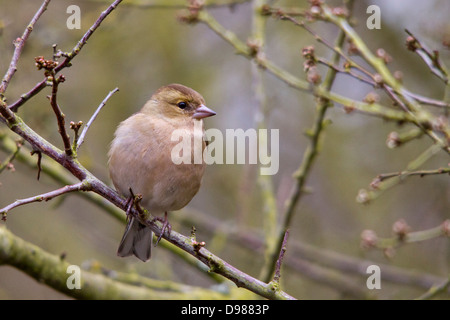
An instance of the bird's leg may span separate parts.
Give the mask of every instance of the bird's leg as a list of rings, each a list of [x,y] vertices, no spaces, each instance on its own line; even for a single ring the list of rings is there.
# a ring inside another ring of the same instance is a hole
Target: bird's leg
[[[144,212],[142,208],[139,203],[142,199],[142,195],[140,194],[135,195],[130,186],[129,190],[130,194],[130,196],[127,201],[127,212],[126,210],[127,217],[129,216],[132,206],[134,205],[140,216],[144,214]]]
[[[130,197],[128,197],[125,204],[126,210],[126,214],[127,220],[128,220],[130,216],[130,212],[132,207],[134,203],[133,201],[133,197],[131,194]]]
[[[167,229],[169,235],[170,235],[172,228],[169,222],[168,221],[168,215],[166,211],[164,214],[164,219],[159,217],[154,218],[153,221],[157,220],[163,222],[163,226],[162,226],[160,235],[159,235],[157,240],[155,244],[155,248],[157,246],[163,235],[166,229]]]

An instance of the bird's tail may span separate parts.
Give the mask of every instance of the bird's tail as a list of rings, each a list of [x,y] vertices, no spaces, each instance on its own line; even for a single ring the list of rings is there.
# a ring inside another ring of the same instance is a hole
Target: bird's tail
[[[138,221],[135,217],[131,217],[128,223],[118,249],[117,255],[123,257],[129,256],[134,254],[138,258],[144,262],[150,259],[151,253],[153,233],[150,228],[144,225]]]

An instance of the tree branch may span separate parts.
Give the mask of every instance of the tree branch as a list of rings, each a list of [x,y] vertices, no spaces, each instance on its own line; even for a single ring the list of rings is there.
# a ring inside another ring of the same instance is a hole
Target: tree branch
[[[59,106],[57,102],[57,95],[59,83],[63,81],[64,77],[62,75],[57,78],[54,72],[52,75],[52,91],[50,99],[50,103],[56,117],[58,126],[58,131],[62,138],[64,146],[65,154],[68,156],[72,156],[73,152],[70,141],[70,137],[69,137],[65,128],[65,116]]]
[[[407,29],[404,30],[409,36],[406,41],[408,49],[418,54],[420,58],[424,61],[433,74],[443,81],[447,85],[449,84],[448,73],[445,67],[442,63],[439,58],[439,51],[434,51],[432,52],[427,48]]]
[[[55,73],[57,73],[62,70],[62,69],[71,65],[70,62],[77,56],[88,40],[103,21],[123,0],[115,0],[107,9],[103,11],[99,17],[84,35],[70,53],[61,53],[65,58],[65,60],[55,68]]]
[[[56,190],[39,195],[24,199],[17,200],[4,208],[0,209],[0,213],[3,217],[3,220],[5,220],[7,212],[17,207],[35,202],[48,201],[54,198],[67,193],[77,191],[90,191],[89,185],[82,182],[80,182],[72,185],[67,185],[63,187]]]
[[[357,197],[357,202],[366,204],[377,198],[384,192],[395,186],[406,179],[413,175],[407,174],[399,174],[398,176],[393,176],[389,179],[383,179],[375,178],[370,184],[371,190],[368,191],[364,189],[360,190]],[[433,144],[414,159],[407,164],[407,168],[404,172],[411,172],[416,170],[439,152],[441,151],[441,147],[435,144]]]
[[[63,69],[71,66],[71,62],[79,53],[93,33],[100,25],[103,21],[123,0],[115,0],[106,10],[102,12],[98,18],[79,41],[70,53],[59,52],[60,55],[65,57],[65,60],[61,63],[57,65],[54,69],[55,75]],[[37,94],[43,89],[50,84],[47,80],[46,76],[42,81],[38,83],[30,90],[10,106],[9,109],[14,112],[17,112],[18,108],[31,98]],[[0,105],[0,113],[8,120],[11,116],[6,117]]]
[[[328,99],[319,99],[317,103],[317,117],[314,124],[314,127],[309,131],[310,143],[305,151],[300,165],[296,172],[294,172],[293,176],[295,180],[295,184],[291,190],[289,198],[285,201],[285,208],[282,216],[283,220],[278,232],[278,236],[276,241],[277,245],[273,248],[272,255],[272,264],[265,275],[263,279],[268,279],[273,274],[275,266],[275,254],[281,250],[284,237],[285,237],[284,232],[288,229],[291,224],[297,204],[304,193],[304,189],[306,181],[310,173],[313,164],[319,152],[319,146],[325,127],[325,118],[327,110],[330,106],[330,103]],[[324,90],[329,91],[332,87],[337,72],[333,69],[329,69],[325,79],[321,86]],[[335,45],[336,48],[340,48],[344,45],[345,36],[344,32],[340,32],[336,40]],[[332,58],[335,65],[339,62],[340,55],[337,51]],[[350,7],[353,5],[350,2]]]
[[[20,98],[16,101],[13,104],[9,105],[9,109],[13,112],[17,112],[19,107],[23,105],[24,103],[37,94],[43,89],[46,87],[51,85],[52,84],[48,82],[47,77],[46,78],[37,84],[31,90],[24,94],[22,94]]]
[[[400,219],[393,224],[393,228],[394,237],[388,238],[379,238],[372,230],[364,230],[361,236],[361,245],[365,248],[375,248],[385,250],[390,250],[404,244],[420,242],[444,236],[450,237],[450,220],[446,220],[438,226],[429,229],[411,232],[409,227],[403,219]],[[389,257],[390,251],[385,251]]]
[[[381,277],[383,281],[411,286],[423,289],[427,289],[435,283],[443,282],[443,278],[424,272],[397,267],[377,261],[354,257],[324,248],[317,247],[306,243],[295,241],[290,244],[290,254],[286,256],[284,264],[289,268],[294,270],[303,276],[325,285],[339,292],[345,292],[355,298],[367,298],[367,292],[356,285],[354,279],[350,277],[357,275],[365,281],[367,277],[366,271],[368,266],[376,264],[382,269]],[[263,253],[264,240],[258,231],[235,229],[219,221],[210,214],[187,209],[183,209],[186,213],[178,216],[183,224],[187,226],[195,225],[213,235],[222,234],[240,246],[244,245],[249,251],[262,255]]]
[[[79,137],[75,142],[75,149],[78,150],[84,141],[85,136],[88,130],[97,116],[101,110],[106,104],[106,103],[112,95],[118,91],[119,91],[119,88],[115,88],[114,90],[110,91],[108,95],[105,98],[100,104],[86,125],[83,130]]]
[[[437,285],[433,285],[429,290],[422,295],[417,298],[416,300],[428,300],[433,298],[439,294],[440,293],[446,292],[447,290],[450,286],[450,274],[448,278],[448,279]]]
[[[154,287],[136,285],[101,274],[97,272],[92,272],[85,270],[81,270],[80,279],[81,290],[76,288],[70,289],[68,285],[68,279],[71,275],[68,268],[71,264],[62,257],[51,254],[32,244],[25,241],[8,231],[4,226],[0,226],[0,259],[0,264],[9,265],[21,270],[39,282],[47,285],[64,294],[77,299],[96,299],[100,300],[131,299],[145,299],[149,300],[170,299],[228,299],[233,296],[211,290],[186,286],[187,291],[183,292],[178,291],[162,290]]]
[[[17,64],[26,42],[29,36],[33,30],[35,24],[40,17],[46,10],[50,0],[44,0],[41,6],[31,20],[24,32],[21,38],[17,38],[14,43],[15,47],[14,53],[8,69],[0,85],[0,95],[4,94],[8,86],[10,81],[14,75],[17,70]]]
[[[289,235],[289,230],[286,230],[283,240],[282,246],[276,264],[276,266],[273,279],[272,279],[271,283],[279,287],[281,275],[281,268],[286,250],[287,248],[287,242]]]

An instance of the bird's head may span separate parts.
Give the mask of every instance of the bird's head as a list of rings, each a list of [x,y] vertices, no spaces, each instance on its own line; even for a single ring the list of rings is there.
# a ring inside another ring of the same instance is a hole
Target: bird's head
[[[144,106],[143,111],[145,113],[170,119],[196,119],[198,120],[215,115],[216,113],[207,107],[206,108],[204,98],[199,93],[192,89],[183,85],[177,84],[171,84],[160,88],[153,94],[149,102]]]

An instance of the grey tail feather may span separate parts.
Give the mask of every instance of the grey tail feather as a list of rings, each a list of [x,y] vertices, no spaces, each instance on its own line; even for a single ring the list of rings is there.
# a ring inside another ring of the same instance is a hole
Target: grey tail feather
[[[152,241],[153,237],[153,233],[150,228],[142,224],[136,219],[132,217],[127,225],[122,239],[118,249],[117,255],[122,257],[126,257],[134,254],[138,258],[144,262],[150,259],[151,255]]]

